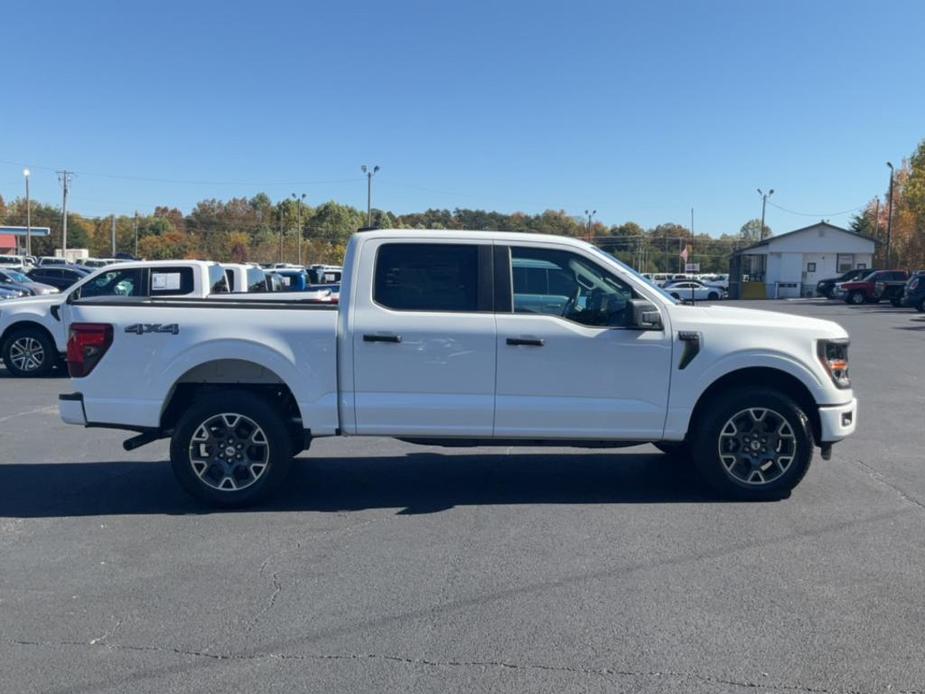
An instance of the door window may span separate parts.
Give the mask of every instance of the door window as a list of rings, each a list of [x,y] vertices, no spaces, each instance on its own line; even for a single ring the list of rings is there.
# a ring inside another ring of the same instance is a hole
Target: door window
[[[379,248],[376,260],[373,298],[378,304],[395,310],[453,312],[474,312],[479,310],[479,246],[472,244],[429,244],[392,243],[384,244]]]
[[[150,292],[151,296],[169,296],[184,295],[192,293],[194,283],[192,267],[158,267],[151,270]]]
[[[628,325],[632,314],[629,301],[636,297],[631,287],[591,261],[577,254],[561,250],[521,247],[511,247],[514,313],[554,315],[589,326],[622,327]]]
[[[144,270],[140,268],[116,270],[102,273],[75,290],[74,299],[98,296],[140,296],[144,294],[143,283],[143,276]]]

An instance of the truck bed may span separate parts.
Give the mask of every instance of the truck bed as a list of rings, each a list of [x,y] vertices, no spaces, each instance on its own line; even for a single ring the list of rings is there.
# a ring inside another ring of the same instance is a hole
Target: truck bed
[[[336,353],[337,307],[293,299],[268,301],[201,298],[164,299],[160,298],[105,297],[80,300],[68,306],[69,323],[107,323],[113,325],[113,342],[104,356],[105,368],[96,369],[79,381],[83,399],[83,413],[87,424],[114,424],[127,428],[158,428],[165,404],[170,401],[176,383],[232,383],[241,381],[288,384],[299,408],[304,426],[319,435],[334,433],[338,429]],[[117,378],[118,383],[106,381]]]

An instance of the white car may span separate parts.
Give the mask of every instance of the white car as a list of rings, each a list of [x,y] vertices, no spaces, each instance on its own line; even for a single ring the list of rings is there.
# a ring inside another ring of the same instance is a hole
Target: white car
[[[199,261],[134,261],[99,269],[60,293],[17,299],[5,302],[0,312],[0,356],[11,374],[22,377],[47,375],[65,352],[67,344],[66,314],[71,303],[79,299],[92,300],[91,297],[205,296],[226,286],[222,268],[215,263]]]
[[[697,301],[708,300],[718,300],[725,297],[725,291],[718,287],[708,286],[696,281],[690,280],[688,281],[676,281],[668,284],[663,287],[665,291],[675,298],[681,300],[687,300],[689,299]]]
[[[339,307],[302,301],[287,292],[285,301],[144,298],[102,301],[80,298],[69,305],[68,366],[74,391],[60,396],[59,409],[65,423],[135,430],[127,450],[169,436],[172,468],[182,487],[204,502],[228,507],[252,503],[283,483],[292,458],[317,438],[339,436],[390,436],[414,443],[451,446],[516,445],[622,446],[651,442],[677,456],[690,456],[703,476],[726,496],[742,499],[780,498],[801,481],[818,445],[827,460],[833,444],[854,432],[858,409],[848,376],[848,334],[833,322],[780,313],[719,306],[684,306],[611,256],[578,239],[535,234],[394,229],[356,233],[348,245]]]

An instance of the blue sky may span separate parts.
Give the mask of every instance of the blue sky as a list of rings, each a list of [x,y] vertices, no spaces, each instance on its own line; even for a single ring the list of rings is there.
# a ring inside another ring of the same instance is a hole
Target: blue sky
[[[862,205],[887,186],[886,159],[898,164],[925,135],[925,72],[920,39],[925,3],[743,1],[651,2],[327,2],[30,2],[8,3],[4,8],[0,126],[0,195],[10,199],[22,193],[22,163],[33,168],[33,196],[49,202],[61,198],[53,168],[75,169],[70,208],[86,214],[130,213],[166,203],[188,211],[198,199],[268,192],[273,198],[304,191],[312,204],[331,199],[365,208],[366,187],[359,164],[380,164],[373,204],[399,212],[458,207],[530,212],[561,208],[577,215],[591,207],[606,224],[634,220],[647,226],[670,221],[686,224],[694,206],[697,232],[730,233],[761,211],[756,187],[777,189],[772,203],[846,224],[851,217],[830,214]],[[817,220],[769,207],[768,222],[779,233]]]

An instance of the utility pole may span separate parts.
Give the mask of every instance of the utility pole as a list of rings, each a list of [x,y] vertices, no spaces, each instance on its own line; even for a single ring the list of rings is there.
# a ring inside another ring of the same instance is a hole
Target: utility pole
[[[278,262],[283,263],[283,207],[281,204],[279,207],[279,256]]]
[[[381,169],[377,164],[371,168],[364,164],[365,165],[361,165],[361,171],[367,175],[368,184],[367,199],[367,227],[371,227],[371,193],[372,177]]]
[[[886,264],[887,268],[891,268],[891,249],[892,235],[893,203],[894,168],[891,162],[886,163],[890,170],[888,212],[887,235]]]
[[[112,257],[114,258],[116,254],[116,218],[114,214],[111,217],[111,237]]]
[[[62,255],[66,260],[67,244],[67,202],[70,182],[73,172],[66,170],[56,171],[63,186],[63,208],[62,231]]]
[[[26,255],[32,255],[31,248],[31,211],[30,188],[30,170],[26,168],[22,171],[25,178],[26,206],[27,236],[26,237]]]
[[[298,233],[297,237],[298,259],[298,264],[302,266],[302,250],[301,246],[302,236],[302,220],[301,216],[302,208],[302,203],[307,196],[304,192],[300,197],[293,193],[292,198],[296,200],[298,205],[297,212],[297,229]]]
[[[767,199],[774,194],[774,189],[770,189],[767,194],[763,193],[761,189],[757,189],[758,194],[762,197],[762,204],[761,225],[759,231],[759,241],[764,240],[765,236],[765,218]]]
[[[135,210],[133,220],[134,247],[133,255],[137,260],[138,256],[138,212]]]
[[[592,211],[586,210],[584,211],[588,218],[587,223],[587,228],[588,242],[593,244],[592,235],[592,217],[596,214],[597,210],[590,210]]]

